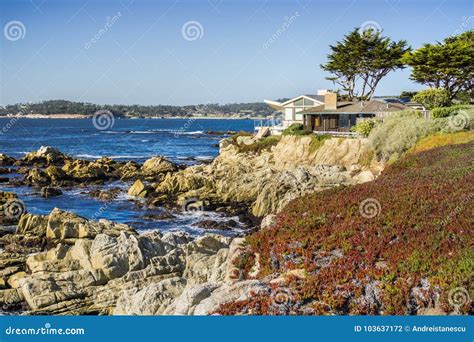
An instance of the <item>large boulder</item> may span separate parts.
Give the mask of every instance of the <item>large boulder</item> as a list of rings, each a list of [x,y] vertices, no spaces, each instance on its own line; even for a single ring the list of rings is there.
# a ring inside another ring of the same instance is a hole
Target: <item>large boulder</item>
[[[234,301],[248,300],[259,293],[268,291],[268,286],[262,282],[257,280],[248,280],[234,283],[225,283],[210,293],[210,296],[201,300],[194,307],[190,305],[190,310],[193,315],[209,315],[214,313],[223,304]]]
[[[62,165],[65,161],[71,158],[61,152],[57,149],[49,146],[42,146],[36,151],[30,152],[21,159],[22,164],[31,165],[42,167],[45,167],[51,165]]]
[[[158,156],[149,159],[145,161],[142,167],[143,172],[146,174],[151,175],[160,173],[171,172],[175,171],[177,169],[176,165],[171,162],[165,158],[160,156]]]
[[[38,238],[43,238],[46,236],[46,232],[48,223],[48,215],[35,215],[28,213],[21,217],[17,226],[16,233],[18,235],[40,237]]]
[[[141,290],[133,289],[126,291],[124,291],[118,299],[116,306],[113,311],[113,315],[158,315],[163,313],[166,309],[183,291],[186,285],[186,280],[178,277],[167,279],[165,279],[157,283],[153,283]]]
[[[16,160],[13,158],[8,156],[8,155],[1,153],[0,154],[0,166],[11,166],[15,164]]]
[[[7,307],[24,307],[23,302],[28,303],[29,313],[38,314],[161,314],[179,297],[186,287],[208,282],[220,283],[225,279],[227,267],[227,255],[231,238],[214,235],[209,235],[195,239],[183,232],[169,232],[164,235],[156,231],[140,235],[127,226],[102,220],[92,221],[55,208],[49,215],[24,215],[19,224],[15,235],[22,241],[31,237],[43,239],[46,250],[34,253],[26,249],[26,255],[16,259],[14,254],[0,253],[0,265],[3,270],[0,274],[0,301],[3,297],[9,303]]]
[[[150,186],[145,185],[141,180],[136,180],[133,185],[129,188],[128,193],[128,195],[138,197],[142,197],[144,198],[150,195],[150,194],[153,190],[154,189]]]
[[[55,187],[47,186],[48,187],[43,187],[41,190],[41,196],[47,198],[59,196],[63,193],[62,192],[59,188]]]
[[[25,183],[31,185],[42,186],[51,184],[51,179],[45,171],[39,168],[34,167],[25,174],[24,179]]]
[[[126,180],[135,179],[142,174],[140,169],[142,167],[137,163],[133,161],[129,161],[120,167],[118,171],[121,180]]]
[[[126,232],[133,235],[137,235],[135,231],[127,225],[115,223],[107,220],[102,219],[98,221],[90,221],[75,214],[54,208],[50,215],[49,213],[46,233],[46,237],[50,239],[57,240],[87,238],[93,238],[97,235],[103,233],[113,236],[119,236],[121,232]]]
[[[65,164],[62,169],[71,177],[79,182],[96,181],[101,180],[101,181],[109,179],[109,178],[103,165],[99,163],[90,162],[83,160],[73,160],[75,161],[70,161]]]

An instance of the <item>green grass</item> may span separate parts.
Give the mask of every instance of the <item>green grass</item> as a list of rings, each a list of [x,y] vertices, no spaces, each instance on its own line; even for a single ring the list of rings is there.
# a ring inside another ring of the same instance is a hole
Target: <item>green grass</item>
[[[263,138],[249,145],[241,144],[238,145],[239,152],[244,153],[252,153],[259,154],[264,151],[268,151],[272,148],[270,147],[277,145],[281,138],[278,136],[270,136]]]
[[[241,131],[236,133],[232,135],[231,135],[230,139],[235,143],[237,142],[237,138],[240,137],[247,136],[251,137],[254,135],[251,132]]]
[[[282,135],[285,136],[303,136],[311,134],[311,131],[305,129],[303,125],[304,124],[295,123],[293,124],[292,124],[282,132]]]
[[[324,143],[324,141],[331,138],[331,136],[327,134],[321,135],[312,134],[311,137],[311,143],[309,149],[309,153],[310,155],[315,153]]]

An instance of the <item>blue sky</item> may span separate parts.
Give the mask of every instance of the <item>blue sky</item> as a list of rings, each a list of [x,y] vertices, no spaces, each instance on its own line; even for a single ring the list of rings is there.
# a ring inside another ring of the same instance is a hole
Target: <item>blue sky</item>
[[[383,29],[384,34],[396,40],[405,39],[414,47],[472,28],[474,24],[474,0],[411,0],[261,1],[212,0],[206,1],[96,0],[0,0],[0,22],[3,34],[0,38],[0,104],[57,99],[116,104],[178,104],[249,102],[288,97],[304,93],[315,93],[317,89],[335,88],[318,65],[325,62],[329,47],[352,29],[368,22],[374,22]],[[389,74],[379,85],[377,95],[399,94],[403,90],[413,90],[421,88],[409,80],[409,70]],[[23,26],[15,33],[12,21],[19,21]]]

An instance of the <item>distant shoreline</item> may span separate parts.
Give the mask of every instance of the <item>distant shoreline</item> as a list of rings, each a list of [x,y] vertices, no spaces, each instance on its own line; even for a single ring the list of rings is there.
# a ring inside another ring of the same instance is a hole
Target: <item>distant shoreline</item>
[[[73,114],[52,114],[48,115],[44,114],[28,114],[24,115],[16,115],[0,116],[0,118],[18,118],[39,119],[85,119],[93,117],[91,116],[93,115]]]
[[[167,119],[172,119],[195,120],[207,119],[224,120],[250,120],[263,119],[258,117],[249,117],[247,118],[227,116],[212,116],[208,117],[200,116],[192,116],[188,117],[178,116],[164,116],[160,117],[116,117],[119,119],[150,119],[154,120]],[[25,115],[16,115],[0,116],[0,120],[2,118],[8,119],[9,118],[22,119],[20,118],[33,119],[90,119],[94,115],[74,114],[48,114],[50,115],[42,114],[29,114]]]

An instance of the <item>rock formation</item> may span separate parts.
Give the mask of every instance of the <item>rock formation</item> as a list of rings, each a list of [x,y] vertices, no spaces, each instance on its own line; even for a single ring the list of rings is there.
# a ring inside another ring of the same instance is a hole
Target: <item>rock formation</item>
[[[289,201],[308,193],[340,185],[354,184],[373,180],[383,167],[371,159],[367,139],[346,139],[334,138],[325,140],[323,145],[314,151],[311,149],[311,137],[302,137],[284,136],[277,145],[270,150],[257,154],[240,152],[236,144],[251,144],[255,142],[255,138],[244,136],[237,138],[237,143],[232,143],[230,139],[221,141],[220,155],[209,165],[196,165],[177,172],[168,172],[161,182],[154,184],[155,191],[147,191],[146,196],[167,196],[175,199],[180,204],[191,198],[197,198],[214,207],[224,204],[241,203],[249,206],[253,215],[259,217],[280,211]],[[128,194],[144,196],[145,184],[135,184]]]
[[[128,226],[104,220],[92,221],[55,208],[48,216],[23,214],[15,234],[4,235],[0,240],[3,251],[0,255],[0,306],[8,310],[13,310],[34,314],[130,314],[134,315],[177,314],[209,314],[226,301],[248,297],[254,290],[266,287],[258,281],[248,281],[236,284],[232,279],[233,267],[231,260],[243,239],[236,239],[231,244],[231,238],[215,235],[207,235],[196,238],[182,232],[163,234],[157,231],[140,235]]]

